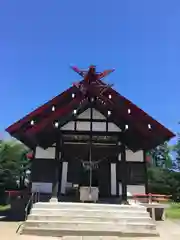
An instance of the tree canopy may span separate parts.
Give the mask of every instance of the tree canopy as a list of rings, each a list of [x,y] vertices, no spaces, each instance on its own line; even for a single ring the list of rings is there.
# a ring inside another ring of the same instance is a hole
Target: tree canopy
[[[4,190],[17,188],[19,184],[19,188],[23,188],[25,184],[26,174],[27,170],[29,169],[30,163],[26,156],[27,152],[29,151],[27,147],[21,143],[15,140],[3,141],[2,139],[0,142],[0,190]]]
[[[166,142],[158,146],[154,149],[153,148],[150,152],[152,158],[152,162],[154,166],[164,168],[172,168],[173,164],[173,160],[170,153],[171,153],[171,146],[168,145],[168,142]]]
[[[167,142],[151,150],[149,153],[151,157],[151,160],[148,165],[148,176],[149,192],[154,193],[170,194],[175,199],[180,199],[180,133],[177,133],[177,138],[176,142],[173,146]]]

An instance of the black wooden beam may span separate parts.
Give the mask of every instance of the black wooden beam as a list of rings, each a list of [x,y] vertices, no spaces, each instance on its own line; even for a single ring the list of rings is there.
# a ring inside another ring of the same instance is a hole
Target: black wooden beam
[[[116,136],[121,135],[122,137],[122,134],[118,132],[108,132],[96,131],[92,131],[92,136]],[[88,131],[77,131],[61,130],[61,133],[64,135],[78,135],[76,136],[81,135],[88,135],[91,133]]]
[[[147,169],[146,154],[146,150],[144,150],[143,153],[143,162],[144,166],[145,178],[145,191],[147,195],[149,193],[148,188],[148,176]]]
[[[122,182],[122,202],[123,204],[127,204],[128,203],[127,200],[127,173],[126,158],[126,147],[123,143],[121,146],[121,162],[123,171],[122,172],[122,179],[121,184]]]
[[[100,145],[104,145],[108,147],[109,148],[119,148],[120,146],[117,147],[114,141],[108,141],[106,142],[101,140],[97,141],[92,139],[93,146],[94,144],[96,146]],[[85,145],[89,144],[89,138],[87,141],[81,140],[64,140],[64,143],[67,144],[74,144]]]
[[[55,173],[53,181],[52,192],[52,198],[57,198],[59,182],[59,165],[60,163],[59,154],[61,146],[61,138],[59,129],[57,129],[56,134],[56,143],[55,158]]]
[[[92,138],[93,134],[92,136],[93,130],[93,111],[92,102],[90,105],[90,128],[89,137],[90,135],[89,144],[89,163],[91,167],[92,157]],[[90,188],[92,187],[93,175],[93,171],[94,170],[90,169],[89,174],[89,184]],[[91,101],[90,98],[89,101]],[[91,189],[90,190],[91,192]]]

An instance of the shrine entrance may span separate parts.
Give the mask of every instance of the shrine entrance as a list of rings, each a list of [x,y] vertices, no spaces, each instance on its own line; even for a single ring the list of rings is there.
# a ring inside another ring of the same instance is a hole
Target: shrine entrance
[[[110,166],[112,161],[117,159],[117,144],[113,143],[109,144],[106,141],[102,142],[102,139],[105,139],[105,137],[98,139],[99,142],[96,141],[98,140],[94,137],[92,142],[87,141],[90,137],[86,135],[87,136],[80,137],[81,141],[75,142],[70,141],[70,136],[66,136],[64,141],[63,150],[63,160],[67,165],[67,171],[66,190],[62,193],[65,195],[71,197],[77,196],[79,199],[78,192],[81,187],[86,187],[90,188],[90,192],[92,188],[98,188],[100,198],[108,198],[111,194],[111,177]],[[63,172],[61,175],[63,176]]]

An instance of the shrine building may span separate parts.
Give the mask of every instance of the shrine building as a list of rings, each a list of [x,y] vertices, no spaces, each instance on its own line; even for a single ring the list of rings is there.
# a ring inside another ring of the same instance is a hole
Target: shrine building
[[[146,152],[172,138],[174,134],[130,101],[113,89],[111,85],[101,80],[114,70],[107,70],[103,72],[96,72],[95,66],[91,66],[86,72],[75,67],[72,68],[83,78],[80,82],[76,83],[68,89],[7,128],[7,132],[33,150],[33,156],[31,170],[31,191],[49,195],[50,198],[67,199],[74,201],[78,199],[84,201],[81,191],[84,187],[89,194],[94,190],[97,200],[118,198],[124,201],[127,201],[127,193],[134,194],[143,194],[148,192],[146,161]]]

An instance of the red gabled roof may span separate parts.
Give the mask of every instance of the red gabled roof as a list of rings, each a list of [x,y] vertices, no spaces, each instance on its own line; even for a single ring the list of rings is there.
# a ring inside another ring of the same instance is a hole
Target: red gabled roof
[[[59,101],[61,101],[62,98],[66,97],[67,94],[75,88],[73,86],[62,93],[52,99],[46,103],[39,107],[16,122],[7,128],[6,131],[11,134],[21,128],[22,125],[26,123],[31,121],[33,119],[39,115],[40,115],[44,112],[49,108],[53,106],[56,106]]]
[[[117,122],[123,119],[126,123],[131,125],[141,137],[144,143],[143,147],[149,148],[162,143],[167,140],[175,136],[173,133],[151,117],[146,113],[130,101],[110,87],[102,94],[98,85],[99,84],[106,86],[106,84],[99,80],[97,82],[88,86],[88,93],[93,96],[96,96],[100,106],[104,109],[112,110],[114,115],[113,115]],[[6,129],[7,132],[31,147],[37,143],[33,142],[33,139],[36,139],[37,134],[41,133],[48,126],[53,124],[51,123],[70,113],[81,104],[84,99],[84,97],[77,87],[73,86],[62,93],[26,116],[12,125]],[[30,125],[31,120],[35,120],[35,125]],[[52,106],[56,106],[56,111],[52,112]],[[72,93],[76,93],[76,97],[72,98]],[[152,129],[147,128],[150,123]],[[111,99],[109,99],[108,95],[112,95]],[[127,113],[130,108],[131,114]],[[86,84],[83,80],[81,83]]]

